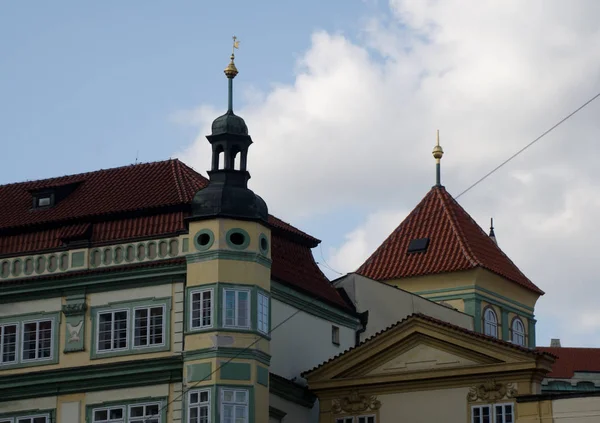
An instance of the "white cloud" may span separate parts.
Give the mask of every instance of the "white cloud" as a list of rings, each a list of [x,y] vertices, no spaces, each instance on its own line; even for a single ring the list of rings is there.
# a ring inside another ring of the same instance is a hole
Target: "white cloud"
[[[275,85],[267,93],[249,89],[246,107],[237,111],[247,122],[254,142],[249,155],[252,188],[264,197],[273,213],[292,221],[348,208],[359,209],[371,215],[360,228],[349,228],[346,242],[330,253],[329,264],[346,270],[356,268],[385,236],[382,231],[396,227],[386,217],[401,216],[414,207],[433,183],[434,167],[431,152],[438,127],[445,153],[442,163],[443,183],[455,195],[596,93],[600,87],[600,28],[597,24],[600,3],[594,0],[560,1],[482,1],[465,4],[459,0],[392,0],[389,17],[369,19],[356,44],[343,36],[321,32],[313,34],[311,48],[298,60],[295,83]],[[571,316],[561,331],[593,309],[599,292],[593,267],[600,247],[600,233],[597,161],[600,101],[588,107],[460,199],[467,210],[484,225],[493,214],[500,244],[533,281],[548,293],[537,307],[541,326],[544,316]],[[200,136],[180,157],[198,169],[208,168],[209,147],[204,137],[217,114],[212,107],[202,106],[195,111],[177,114],[177,119],[200,125]],[[238,67],[243,72],[243,55],[239,55]]]

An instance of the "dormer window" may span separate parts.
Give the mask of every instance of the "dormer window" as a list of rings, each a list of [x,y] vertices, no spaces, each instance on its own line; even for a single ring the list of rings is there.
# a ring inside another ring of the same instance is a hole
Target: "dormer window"
[[[55,201],[54,200],[54,193],[39,193],[35,195],[34,194],[33,203],[33,207],[36,208],[47,208],[53,206]]]

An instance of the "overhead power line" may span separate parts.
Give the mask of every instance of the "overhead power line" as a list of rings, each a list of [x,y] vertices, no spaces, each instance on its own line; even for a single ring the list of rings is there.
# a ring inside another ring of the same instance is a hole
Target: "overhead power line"
[[[524,147],[515,153],[503,162],[470,186],[455,197],[457,199],[466,193],[486,179],[494,173],[527,149],[540,140],[555,129],[591,103],[599,97],[600,97],[600,93],[598,93],[575,110],[561,120],[543,133]]]

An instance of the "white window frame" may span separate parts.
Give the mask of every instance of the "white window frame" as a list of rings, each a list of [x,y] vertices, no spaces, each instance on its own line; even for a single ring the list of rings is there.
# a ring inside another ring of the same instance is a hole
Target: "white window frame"
[[[128,423],[133,420],[139,420],[143,423],[145,423],[151,419],[158,419],[158,422],[162,422],[162,413],[163,403],[156,401],[152,402],[147,402],[131,404],[127,405],[127,412],[125,420]],[[134,407],[146,407],[148,406],[158,406],[158,414],[149,416],[139,417],[131,417],[131,409]]]
[[[347,417],[342,417],[336,418],[335,422],[338,423],[355,423],[355,418],[352,416],[345,416]]]
[[[331,340],[333,345],[339,346],[340,344],[340,327],[335,325],[332,325]]]
[[[483,408],[487,408],[490,410],[489,414],[490,418],[490,422],[488,423],[493,423],[494,415],[492,414],[494,410],[493,409],[493,405],[491,404],[480,404],[476,405],[472,405],[471,408],[471,423],[483,423],[483,418],[481,412],[480,420],[476,421],[475,418],[474,414],[474,410],[477,409],[483,410]]]
[[[166,308],[164,304],[158,304],[156,305],[151,305],[135,306],[133,309],[131,325],[131,331],[132,349],[136,350],[139,349],[143,349],[159,347],[164,347],[166,340]],[[148,311],[147,321],[148,327],[148,331],[147,335],[148,345],[135,346],[136,315],[136,311],[145,309]],[[151,317],[150,310],[154,308],[161,308],[162,312],[162,323],[161,327],[162,333],[162,342],[158,343],[150,344],[150,331]]]
[[[126,346],[121,348],[113,348],[115,339],[114,336],[115,329],[114,327],[115,323],[114,314],[120,312],[125,312],[127,317],[126,318],[127,325],[131,325],[131,314],[129,308],[120,308],[118,309],[112,309],[98,310],[96,313],[96,326],[95,330],[96,332],[95,336],[96,344],[96,353],[100,354],[118,352],[123,351],[127,351],[129,348],[130,336],[130,332],[129,328],[125,331],[126,335]],[[111,330],[111,349],[99,349],[100,321],[100,315],[109,313],[113,315],[112,319]]]
[[[515,415],[515,407],[514,403],[506,402],[502,403],[497,403],[491,404],[492,408],[493,423],[505,423],[504,420],[505,420],[504,407],[508,405],[511,406],[511,411],[512,423],[516,422]],[[502,417],[502,421],[497,421],[496,416],[496,409],[495,411],[496,406],[502,406],[502,412],[503,416]]]
[[[206,406],[208,410],[207,416],[208,418],[208,423],[212,422],[211,421],[211,414],[212,410],[211,403],[212,400],[211,395],[211,391],[208,389],[196,389],[188,392],[187,403],[187,411],[186,416],[187,414],[186,422],[191,423],[190,408],[198,408]],[[204,402],[200,402],[200,397],[201,393],[207,393],[208,401]],[[198,395],[198,402],[191,404],[191,395],[195,393]]]
[[[91,412],[91,423],[111,423],[117,420],[114,419],[110,420],[110,410],[117,409],[122,409],[122,419],[118,419],[123,422],[127,422],[127,408],[123,405],[115,405],[113,406],[109,406],[93,408]],[[108,420],[95,420],[95,411],[102,411],[107,409],[107,416]]]
[[[362,418],[365,418],[364,423],[368,423],[367,419],[369,418],[373,418],[373,422],[376,423],[377,423],[377,420],[376,415],[372,414],[368,414],[370,415],[360,415],[355,417],[355,419],[356,423],[363,423],[359,420]]]
[[[214,327],[214,311],[215,297],[213,288],[208,288],[206,289],[197,289],[189,291],[189,326],[190,330],[201,330]],[[205,292],[209,292],[211,301],[210,312],[210,325],[202,325],[202,316],[204,309],[203,301],[202,297]],[[194,326],[193,321],[193,311],[194,295],[200,295],[200,326]]]
[[[22,363],[27,363],[45,361],[53,360],[54,356],[55,327],[55,319],[51,317],[46,318],[42,318],[26,320],[22,321],[20,325],[21,335],[21,339],[20,358]],[[24,342],[24,332],[25,334],[24,326],[31,323],[36,323],[36,344],[35,348],[36,354],[36,358],[31,359],[27,359],[23,357],[25,351],[23,347],[22,342]],[[42,358],[37,357],[39,350],[39,344],[40,340],[39,331],[39,323],[49,321],[50,321],[51,328],[50,329],[50,356]],[[44,415],[37,415],[34,417],[41,417]]]
[[[526,343],[525,326],[523,322],[519,317],[515,317],[512,322],[511,329],[511,340],[514,344],[525,347]],[[522,331],[517,331],[516,332],[515,327],[517,324],[521,324]],[[516,342],[515,337],[515,335],[522,337],[522,343],[518,342]]]
[[[224,328],[231,328],[250,329],[251,325],[251,318],[252,298],[250,289],[228,288],[223,288],[223,318],[222,322]],[[248,304],[246,316],[247,324],[246,326],[239,325],[239,295],[242,291],[248,294]],[[227,305],[226,303],[228,290],[235,293],[234,312],[235,312],[234,319],[235,322],[234,325],[227,325]]]
[[[223,421],[225,413],[224,414],[225,405],[232,405],[234,410],[234,422],[240,421],[236,419],[235,411],[236,407],[241,405],[245,406],[245,418],[242,423],[249,423],[249,413],[250,409],[249,404],[249,396],[250,394],[248,389],[244,389],[224,387],[220,389],[220,416]],[[245,403],[235,402],[235,397],[237,392],[244,392],[246,400]],[[232,391],[234,400],[233,402],[224,402],[224,393],[227,391]]]
[[[34,415],[29,415],[16,417],[14,421],[16,422],[14,423],[20,423],[25,419],[31,419],[32,422],[34,418],[39,418],[41,417],[46,419],[46,422],[44,423],[50,423],[50,418],[49,414],[38,414]]]
[[[20,323],[17,321],[13,322],[9,322],[0,324],[0,366],[4,366],[13,365],[18,363],[20,358],[20,350],[19,346],[20,336],[19,338],[20,332]],[[4,328],[8,326],[16,326],[15,335],[15,359],[12,361],[3,362],[4,342]]]
[[[491,336],[495,338],[498,338],[498,317],[495,311],[490,307],[489,307],[484,310],[483,322],[484,326],[484,334],[488,336]],[[496,333],[492,334],[488,333],[488,325],[494,327],[494,332]],[[494,319],[493,323],[489,320],[488,319],[488,315],[490,315],[490,312]]]
[[[269,334],[270,327],[269,322],[269,316],[270,300],[269,296],[259,291],[257,294],[257,305],[256,309],[257,317],[257,330],[262,333]],[[260,303],[262,299],[262,304]]]

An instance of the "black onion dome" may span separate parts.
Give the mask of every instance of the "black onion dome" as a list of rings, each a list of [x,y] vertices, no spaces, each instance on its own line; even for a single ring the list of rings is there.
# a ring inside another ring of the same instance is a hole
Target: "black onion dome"
[[[233,111],[229,111],[221,116],[215,119],[212,124],[212,135],[226,134],[233,135],[248,135],[248,128],[243,118],[240,117],[234,114]]]

